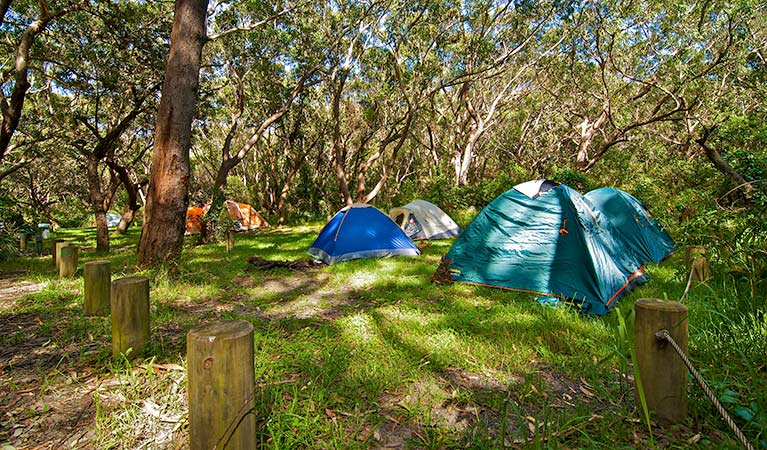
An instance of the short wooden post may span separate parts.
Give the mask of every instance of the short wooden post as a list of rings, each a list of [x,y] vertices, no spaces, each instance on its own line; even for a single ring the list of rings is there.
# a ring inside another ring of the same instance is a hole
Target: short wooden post
[[[187,365],[190,448],[194,450],[213,449],[243,450],[256,448],[256,418],[253,412],[255,389],[253,327],[248,321],[238,320],[234,321],[221,321],[196,327],[187,334]]]
[[[113,357],[117,358],[131,348],[130,359],[143,354],[150,335],[149,279],[145,277],[128,277],[116,280],[111,283],[110,303],[112,318],[112,347]]]
[[[693,280],[701,282],[708,282],[711,277],[710,265],[709,264],[706,255],[706,249],[701,246],[689,246],[685,252],[685,261],[687,266],[692,272]]]
[[[78,264],[78,247],[67,245],[59,248],[59,256],[57,261],[59,268],[59,278],[65,278],[74,276],[77,270]]]
[[[234,244],[234,235],[231,231],[226,233],[226,248],[227,252],[231,252],[233,250]]]
[[[22,253],[26,251],[27,243],[27,235],[23,232],[20,236],[19,244],[19,248]]]
[[[681,423],[687,416],[687,369],[673,347],[665,341],[660,341],[655,337],[658,331],[665,329],[686,354],[688,342],[688,311],[686,306],[678,302],[649,299],[640,299],[635,302],[635,350],[639,372],[648,409],[654,412],[659,420],[664,423]]]
[[[52,242],[52,256],[57,272],[59,269],[60,249],[65,246],[70,245],[69,243],[62,239],[57,239]]]
[[[90,316],[99,316],[108,314],[110,309],[111,268],[111,261],[92,261],[84,264],[84,314]]]

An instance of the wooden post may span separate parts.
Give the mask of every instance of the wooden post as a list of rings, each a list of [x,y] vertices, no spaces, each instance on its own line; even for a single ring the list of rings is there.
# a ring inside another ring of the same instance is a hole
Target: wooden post
[[[112,316],[112,347],[113,357],[116,358],[131,349],[129,356],[131,359],[143,354],[150,335],[149,279],[145,277],[129,277],[116,280],[111,283],[110,303]]]
[[[234,244],[234,234],[230,231],[226,233],[226,248],[227,252],[231,252],[233,250]]]
[[[706,257],[706,249],[701,246],[691,246],[686,248],[685,255],[685,260],[687,267],[693,272],[693,280],[701,282],[707,282],[710,280],[711,276],[710,266]]]
[[[60,247],[57,261],[59,268],[59,278],[65,278],[74,276],[77,270],[78,256],[78,247],[68,245]]]
[[[253,410],[255,389],[253,327],[248,321],[239,320],[235,321],[221,321],[196,327],[187,334],[187,365],[190,450],[212,449],[243,450],[256,448],[256,418]]]
[[[659,421],[666,423],[681,423],[687,416],[687,369],[681,359],[672,346],[665,341],[660,341],[655,337],[658,331],[665,329],[683,350],[687,353],[688,337],[687,307],[679,302],[667,301],[655,299],[640,299],[635,302],[635,352],[640,376],[648,409],[656,414]]]
[[[27,235],[23,232],[20,237],[19,244],[19,248],[22,253],[26,252],[27,242]]]
[[[110,308],[111,268],[110,261],[92,261],[84,264],[84,315],[95,316],[108,315]]]
[[[69,245],[69,243],[62,239],[57,239],[52,242],[52,256],[57,272],[59,269],[60,248]]]

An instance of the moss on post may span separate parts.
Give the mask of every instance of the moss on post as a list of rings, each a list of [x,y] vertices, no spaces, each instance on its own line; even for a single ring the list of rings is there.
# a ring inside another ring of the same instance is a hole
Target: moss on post
[[[117,358],[131,348],[130,358],[142,356],[150,336],[149,279],[145,277],[128,277],[116,280],[111,283],[110,303],[112,316],[112,349],[113,357]]]
[[[59,268],[59,278],[65,278],[74,276],[77,270],[78,256],[78,248],[70,245],[60,247],[57,261]]]
[[[52,242],[52,257],[57,273],[59,269],[60,249],[71,244],[61,239],[57,239]]]
[[[187,335],[187,359],[190,448],[194,450],[208,450],[212,448],[236,450],[256,449],[256,418],[253,412],[255,391],[253,329],[249,321],[219,321],[193,328]]]
[[[640,299],[635,304],[635,350],[639,372],[648,409],[654,412],[660,421],[666,423],[680,423],[687,417],[687,368],[671,345],[664,341],[659,341],[656,336],[657,331],[665,329],[684,351],[687,352],[688,336],[687,307],[681,303],[654,299]]]
[[[111,261],[92,261],[84,264],[84,314],[97,316],[109,314],[110,309],[111,269]]]

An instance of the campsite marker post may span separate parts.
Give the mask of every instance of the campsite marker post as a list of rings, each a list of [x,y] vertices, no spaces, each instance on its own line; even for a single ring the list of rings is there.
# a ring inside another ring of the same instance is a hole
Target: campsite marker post
[[[234,234],[230,231],[226,233],[226,248],[227,252],[231,252],[233,250],[234,244]]]
[[[99,316],[108,314],[110,309],[111,267],[110,261],[92,261],[84,264],[84,314],[91,316]]]
[[[111,283],[110,303],[112,315],[111,319],[112,325],[112,349],[113,357],[117,358],[131,348],[130,359],[143,354],[150,335],[149,279],[145,277],[128,277],[116,280]]]
[[[59,268],[59,278],[73,277],[77,270],[78,254],[78,247],[66,245],[59,248],[59,253],[57,261]]]
[[[693,279],[700,282],[708,282],[711,276],[711,272],[707,257],[706,256],[706,251],[705,247],[699,246],[689,246],[685,252],[685,260],[687,267],[691,268]]]
[[[666,423],[681,423],[687,416],[687,368],[675,352],[674,348],[656,337],[656,333],[665,329],[686,353],[688,341],[687,307],[679,302],[650,299],[640,299],[635,302],[635,351],[639,373],[648,409],[654,412],[659,420]],[[638,398],[638,386],[636,392]]]
[[[187,335],[187,365],[190,450],[208,450],[214,448],[233,450],[243,450],[256,448],[256,417],[253,411],[255,386],[254,363],[254,330],[252,324],[243,320],[215,322],[194,327]]]
[[[62,239],[58,239],[53,241],[52,246],[52,257],[57,271],[59,270],[60,250],[62,247],[70,245],[69,243]]]

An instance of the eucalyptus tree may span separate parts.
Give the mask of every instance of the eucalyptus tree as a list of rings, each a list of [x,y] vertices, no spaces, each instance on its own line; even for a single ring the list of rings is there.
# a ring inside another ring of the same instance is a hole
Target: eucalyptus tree
[[[163,64],[163,56],[167,51],[164,37],[169,27],[168,13],[163,4],[151,3],[135,4],[99,4],[86,11],[71,14],[56,25],[58,39],[49,47],[52,51],[48,61],[43,67],[43,73],[49,80],[52,100],[50,107],[54,120],[58,120],[61,134],[67,136],[68,145],[75,148],[73,154],[87,173],[89,195],[96,224],[96,246],[98,251],[109,251],[109,233],[105,215],[112,206],[120,185],[130,192],[134,187],[132,182],[125,184],[128,164],[132,165],[144,155],[129,154],[137,148],[146,148],[146,145],[129,145],[137,140],[150,141],[147,116],[155,107],[154,99],[159,88]]]
[[[460,45],[463,51],[450,52],[446,66],[451,68],[451,74],[443,82],[442,93],[444,98],[442,115],[455,125],[452,129],[451,147],[456,185],[467,185],[469,172],[481,138],[494,126],[505,120],[504,116],[518,105],[521,97],[527,94],[531,85],[531,69],[537,61],[556,49],[567,35],[555,26],[570,2],[504,2],[474,1],[461,9],[457,29],[455,45]],[[546,38],[554,34],[558,39]]]
[[[269,168],[262,173],[256,172],[255,176],[265,189],[269,186],[276,190],[278,174],[271,151],[264,155],[259,154],[259,146],[271,150],[269,133],[273,134],[280,121],[290,113],[293,103],[301,100],[305,87],[312,84],[321,50],[307,37],[307,16],[314,14],[313,9],[307,9],[298,4],[288,1],[271,4],[262,2],[238,2],[230,5],[211,19],[211,33],[205,50],[205,63],[202,73],[203,93],[203,108],[208,114],[207,121],[199,121],[197,129],[201,137],[200,144],[194,150],[197,163],[202,164],[209,180],[203,190],[211,204],[203,222],[212,223],[222,207],[228,179],[236,167],[250,159],[264,159],[263,167]],[[207,236],[208,226],[203,228],[203,241]],[[248,179],[248,170],[242,170],[244,180]]]
[[[0,111],[2,115],[0,126],[0,163],[9,154],[27,148],[29,141],[13,142],[13,137],[20,124],[24,109],[25,100],[33,82],[43,80],[29,77],[33,61],[38,61],[45,58],[47,51],[46,42],[40,42],[41,38],[52,23],[73,12],[84,8],[89,5],[85,0],[73,3],[65,2],[50,3],[44,0],[38,3],[21,0],[4,0],[0,7],[0,26],[6,36],[0,44],[2,51],[2,74],[0,80]]]
[[[577,13],[561,21],[562,28],[574,33],[575,38],[564,42],[560,52],[545,60],[535,84],[557,100],[558,108],[548,113],[560,116],[562,128],[557,131],[571,139],[576,166],[584,171],[590,171],[610,149],[634,139],[640,139],[644,133],[681,121],[698,107],[700,97],[712,93],[730,63],[737,36],[738,18],[732,15],[728,5],[714,2],[653,2],[645,4],[616,2],[601,2],[581,5]]]
[[[178,260],[183,244],[190,172],[189,155],[192,121],[197,98],[197,92],[202,51],[206,38],[207,0],[178,0],[175,5],[169,55],[160,102],[157,113],[151,169],[144,223],[138,251],[138,266],[149,267]]]

